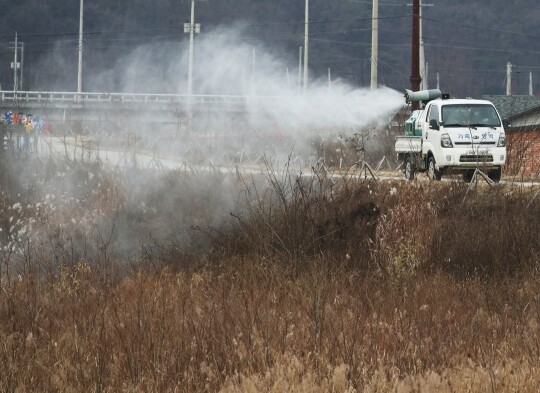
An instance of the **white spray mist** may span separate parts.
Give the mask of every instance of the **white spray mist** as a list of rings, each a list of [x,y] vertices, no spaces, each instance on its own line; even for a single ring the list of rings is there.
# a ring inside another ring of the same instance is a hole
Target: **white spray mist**
[[[201,33],[195,43],[195,55],[193,91],[195,95],[226,95],[244,99],[245,104],[239,112],[211,110],[194,115],[193,129],[185,130],[189,127],[184,117],[173,136],[164,126],[161,135],[155,124],[149,129],[142,123],[137,131],[152,143],[153,150],[180,156],[195,152],[200,161],[219,162],[221,157],[242,153],[259,158],[262,154],[287,156],[293,149],[300,154],[309,154],[311,139],[317,135],[333,136],[351,134],[369,125],[371,129],[388,124],[390,118],[403,103],[401,94],[385,87],[375,91],[354,88],[335,78],[330,88],[325,77],[320,80],[312,80],[308,92],[299,91],[298,85],[287,78],[287,69],[293,70],[296,66],[281,59],[289,56],[277,54],[269,48],[243,39],[242,27],[221,27],[214,30]],[[188,47],[166,43],[160,48],[144,46],[135,50],[125,58],[118,59],[116,67],[90,78],[94,85],[102,85],[101,80],[117,79],[115,85],[121,86],[123,91],[156,93],[159,89],[167,93],[187,94]],[[167,70],[162,73],[156,72],[156,60]],[[156,115],[148,113],[148,118],[152,119]],[[181,140],[170,141],[173,137]],[[179,52],[174,55],[175,47]]]

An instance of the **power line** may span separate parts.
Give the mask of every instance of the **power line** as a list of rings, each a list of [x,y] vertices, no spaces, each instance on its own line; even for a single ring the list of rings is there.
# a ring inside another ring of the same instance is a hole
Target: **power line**
[[[370,21],[374,18],[368,17],[364,18],[340,19],[332,19],[324,20],[310,21],[310,24],[337,23],[366,21]],[[304,25],[305,22],[301,21],[302,22],[296,21],[281,21],[279,22],[272,22],[253,24],[249,24],[245,26],[250,27],[263,27],[271,25],[296,24]],[[382,20],[396,19],[403,18],[407,18],[411,17],[411,14],[405,14],[401,15],[397,15],[377,18],[377,19]]]
[[[540,37],[528,34],[519,33],[510,31],[488,28],[481,26],[476,26],[464,24],[462,23],[454,22],[447,20],[442,21],[437,19],[422,16],[423,20],[439,24],[450,24],[462,27],[467,28],[478,30],[493,32],[505,34],[512,35],[527,37],[538,40],[540,40]]]
[[[532,51],[520,49],[508,49],[494,48],[478,47],[474,47],[455,45],[433,44],[425,44],[426,46],[435,47],[447,48],[456,49],[470,50],[483,51],[487,51],[505,53],[511,53],[532,54],[540,54],[540,51]]]
[[[181,31],[182,27],[165,27],[163,28],[140,29],[128,30],[114,30],[88,31],[84,32],[84,36],[114,34],[129,34],[155,32],[174,31]],[[77,36],[79,32],[51,32],[47,33],[24,34],[20,36],[26,39],[36,37],[50,37],[73,36]],[[347,22],[372,21],[372,17],[367,17],[365,18],[335,19],[320,20],[310,21],[310,24],[339,23]],[[247,24],[246,27],[262,27],[272,25],[295,24],[302,25],[306,22],[302,21],[280,21],[278,22],[271,22],[252,24]],[[377,19],[384,20],[406,18],[410,17],[412,14],[404,14],[402,15],[397,15],[384,17],[380,17]],[[0,35],[0,39],[9,38],[13,35],[11,34]]]
[[[477,47],[467,46],[468,42],[456,41],[451,41],[445,40],[444,43],[438,43],[435,41],[439,41],[439,38],[426,37],[424,36],[425,45],[427,46],[447,48],[457,48],[475,50],[480,50],[502,52],[517,53],[532,54],[536,54],[539,52],[533,51],[515,49],[511,49],[488,47],[483,46],[481,47]],[[379,29],[385,32],[394,34],[409,38],[411,37],[411,34],[402,32],[383,29]]]
[[[459,23],[446,20],[440,20],[423,16],[422,19],[428,21],[439,24],[450,24],[462,27],[506,34],[529,37],[535,39],[540,39],[540,37],[528,34],[513,32],[505,30],[493,29]],[[128,30],[112,30],[94,31],[84,32],[85,36],[112,34],[127,34],[172,31],[180,31],[181,27],[167,27],[163,28],[142,29]],[[365,18],[337,19],[333,19],[310,21],[310,24],[337,23],[363,21],[372,21],[370,16]],[[63,36],[76,35],[79,33],[73,32],[62,32],[58,33],[45,33],[27,34],[21,35],[22,38],[56,36]],[[279,22],[271,22],[245,25],[248,27],[260,27],[272,25],[293,24],[304,24],[304,21],[281,21]],[[378,17],[379,20],[397,19],[411,17],[411,14],[398,15],[383,17]],[[410,34],[388,30],[383,30],[388,32],[410,36]],[[367,30],[371,29],[350,29],[342,32],[350,32]],[[12,35],[2,35],[0,38],[10,38]],[[404,4],[393,4],[387,3],[386,5],[406,5]],[[360,2],[367,4],[373,4],[370,2]],[[333,31],[336,33],[343,31]],[[323,33],[315,33],[318,34],[325,34]]]
[[[84,32],[85,41],[92,39],[87,37],[99,35],[124,34],[135,34],[157,32],[174,31],[181,32],[181,27],[167,27],[163,28],[142,29],[128,30],[114,30],[88,31]],[[55,40],[54,43],[59,42],[71,42],[76,40],[79,32],[51,32],[47,33],[24,34],[20,37],[27,39],[39,37],[39,38],[48,37],[67,37],[72,36],[75,38],[62,40]],[[340,23],[347,22],[352,22],[371,21],[372,18],[333,19],[310,21],[310,24]],[[303,25],[305,22],[293,21],[285,21],[281,22],[273,22],[245,25],[248,27],[262,27],[272,25],[294,24]],[[397,15],[384,17],[379,17],[380,20],[386,20],[403,18],[407,18],[411,16],[410,14]],[[370,29],[350,29],[344,31],[345,33],[357,31],[366,31]],[[0,39],[9,39],[12,35],[0,35]],[[111,40],[122,40],[122,38],[111,38],[107,39],[103,38],[102,41]],[[147,39],[157,39],[161,36],[152,36],[143,38]],[[318,32],[313,34],[330,34],[330,32]],[[33,45],[34,43],[29,40],[28,44]],[[137,39],[131,37],[128,39]],[[44,45],[51,43],[47,42]]]
[[[369,28],[360,28],[358,29],[339,30],[329,31],[319,32],[311,33],[310,36],[318,35],[333,34],[345,34],[353,32],[368,31],[372,32],[370,31],[373,29]]]
[[[371,42],[346,41],[334,40],[317,38],[313,38],[313,40],[318,42],[333,43],[349,45],[371,46]],[[379,46],[401,47],[410,47],[410,44],[388,43],[380,43]]]
[[[144,43],[150,43],[153,41],[161,41],[165,39],[174,39],[179,37],[171,34],[172,35],[164,35],[145,37],[89,38],[85,40],[89,45],[87,49],[100,50],[139,46],[142,40],[147,41]],[[432,47],[496,52],[505,53],[540,54],[540,52],[521,49],[517,49],[497,48],[481,46],[469,46],[462,42],[456,41],[447,41],[444,43],[430,43],[431,38],[426,38],[426,46]],[[52,45],[48,42],[27,42],[27,53],[41,53],[65,50],[72,50],[75,46],[66,48],[32,49],[30,47]],[[325,43],[348,45],[369,46],[368,42],[336,40],[312,37],[313,41]],[[295,40],[300,39],[298,35],[291,34],[271,37],[264,37],[264,39],[271,40]],[[380,43],[381,46],[402,48],[409,47],[408,43],[401,44],[397,43]],[[410,34],[383,29],[384,32],[396,34],[406,37],[410,37]],[[76,39],[68,39],[53,42],[56,43],[66,43],[76,45]],[[123,44],[121,45],[110,45],[106,48],[98,45],[114,42]],[[261,38],[253,37],[245,37],[244,40],[256,40]],[[329,33],[338,33],[336,32],[319,32],[314,35],[323,35]],[[11,52],[4,52],[0,51],[0,54],[6,54]],[[370,29],[357,29],[361,31]],[[527,68],[540,68],[532,66]],[[349,30],[344,31],[349,33]],[[356,29],[350,31],[358,30]],[[129,43],[134,42],[134,44]]]
[[[159,32],[175,30],[175,31],[179,31],[182,29],[179,27],[166,27],[164,28],[138,29],[132,30],[113,30],[91,31],[84,32],[85,36],[95,35],[114,34],[128,34],[152,32]],[[41,37],[69,36],[76,36],[80,33],[76,32],[54,32],[49,33],[44,33],[24,34],[20,36],[24,38]],[[8,38],[12,35],[7,34],[5,35],[0,35],[0,39],[3,38]]]
[[[401,6],[405,7],[408,5],[405,3],[383,3],[379,2],[379,5],[382,6]],[[355,0],[351,2],[354,4],[366,4],[371,6],[374,3],[371,1],[361,1]]]
[[[512,68],[530,69],[540,69],[540,66],[526,66],[516,65],[512,64]]]

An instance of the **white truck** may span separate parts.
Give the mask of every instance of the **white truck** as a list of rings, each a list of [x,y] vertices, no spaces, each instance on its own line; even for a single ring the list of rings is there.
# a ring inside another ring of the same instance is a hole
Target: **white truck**
[[[499,182],[501,175],[501,169],[507,159],[505,129],[509,125],[507,120],[502,121],[494,105],[490,101],[471,99],[451,99],[437,90],[429,90],[414,92],[406,89],[406,102],[421,101],[424,105],[423,109],[414,111],[405,123],[405,135],[396,136],[395,149],[399,160],[403,160],[406,179],[412,180],[417,172],[426,172],[431,180],[440,180],[443,175],[461,173],[465,181],[470,182],[477,168],[495,182]]]

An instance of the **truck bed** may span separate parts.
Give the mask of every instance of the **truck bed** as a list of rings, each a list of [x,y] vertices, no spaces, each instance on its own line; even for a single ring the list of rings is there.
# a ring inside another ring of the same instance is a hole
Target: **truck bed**
[[[422,136],[406,136],[402,135],[400,136],[396,136],[395,149],[395,153],[420,153],[422,149]]]

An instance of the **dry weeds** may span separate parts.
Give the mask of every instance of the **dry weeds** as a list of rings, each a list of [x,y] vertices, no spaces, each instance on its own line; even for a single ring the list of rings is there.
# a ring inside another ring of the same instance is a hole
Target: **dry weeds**
[[[55,209],[34,202],[16,207],[5,193],[0,199],[5,240],[13,246],[2,252],[0,307],[0,391],[111,391],[332,392],[505,391],[536,392],[540,383],[540,270],[540,204],[529,204],[532,191],[502,188],[472,192],[463,206],[464,187],[458,184],[329,183],[327,179],[267,176],[264,189],[244,181],[237,184],[249,203],[225,224],[191,227],[198,247],[160,238],[144,250],[135,263],[125,265],[114,252],[115,226],[107,233],[97,231],[97,220],[112,215],[119,226],[121,217],[142,221],[161,217],[164,198],[145,206],[152,214],[127,214],[130,203],[121,184],[96,174],[104,186]],[[165,177],[151,193],[159,197],[159,187],[178,190],[179,177]],[[52,240],[38,235],[47,221],[61,232]],[[204,214],[201,202],[196,200],[197,216]],[[60,225],[74,217],[69,230]],[[74,228],[79,240],[69,242]],[[94,232],[83,232],[92,221]],[[9,231],[16,221],[19,229]],[[177,197],[174,206],[182,207]]]

